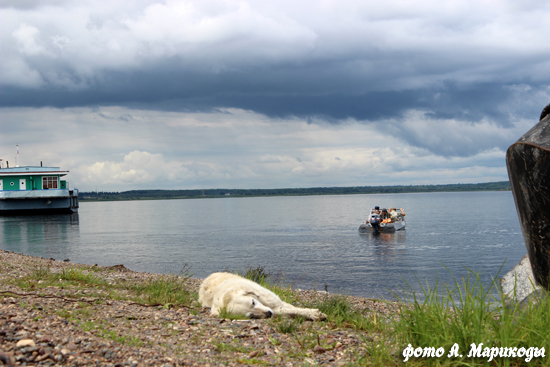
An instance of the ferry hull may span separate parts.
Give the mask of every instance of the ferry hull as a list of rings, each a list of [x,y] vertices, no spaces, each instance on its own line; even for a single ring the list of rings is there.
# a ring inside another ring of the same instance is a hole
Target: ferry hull
[[[27,190],[29,191],[5,191],[0,193],[0,215],[40,214],[77,213],[79,207],[77,190],[58,190],[36,191]]]
[[[550,105],[544,109],[540,122],[530,130],[508,149],[506,156],[507,167],[513,194],[529,258],[536,281],[546,289],[550,289],[550,176],[550,114],[543,115],[545,111],[549,110]]]

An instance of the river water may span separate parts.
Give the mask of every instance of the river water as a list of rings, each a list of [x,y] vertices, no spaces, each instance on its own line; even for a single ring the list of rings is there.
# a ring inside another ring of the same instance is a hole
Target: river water
[[[502,276],[521,260],[526,253],[512,194],[508,191],[326,196],[235,198],[114,202],[82,202],[79,214],[67,215],[0,217],[0,249],[42,257],[88,264],[111,265],[120,264],[137,271],[178,274],[185,268],[196,277],[204,277],[215,271],[234,270],[262,267],[275,278],[298,287],[367,297],[391,299],[409,286],[418,291],[427,285],[460,282],[470,271],[479,272],[486,285],[493,277]],[[369,209],[375,206],[404,208],[408,227],[403,231],[374,237],[370,234],[360,234],[357,227],[366,220]]]

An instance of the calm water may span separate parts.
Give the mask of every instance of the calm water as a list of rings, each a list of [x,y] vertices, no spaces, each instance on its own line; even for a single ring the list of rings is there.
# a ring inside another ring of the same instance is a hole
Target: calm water
[[[511,192],[443,193],[251,198],[233,198],[161,201],[81,202],[80,213],[72,215],[0,217],[0,249],[61,260],[69,258],[72,262],[105,265],[123,264],[131,270],[178,274],[187,263],[195,277],[204,277],[213,272],[223,270],[241,270],[263,266],[267,272],[280,276],[296,287],[323,289],[327,286],[329,291],[362,296],[392,298],[391,293],[405,287],[405,280],[415,289],[420,289],[418,282],[433,284],[437,276],[439,282],[454,283],[444,264],[458,280],[468,273],[466,267],[475,272],[482,272],[486,282],[496,275],[505,261],[500,277],[520,261],[526,252]],[[406,213],[407,226],[405,231],[375,237],[358,233],[358,226],[366,220],[368,210],[376,205],[402,207]]]

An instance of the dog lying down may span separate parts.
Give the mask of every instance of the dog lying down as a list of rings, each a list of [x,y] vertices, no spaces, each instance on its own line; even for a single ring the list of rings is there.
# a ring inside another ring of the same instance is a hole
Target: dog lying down
[[[326,315],[321,312],[317,309],[303,308],[299,308],[282,301],[276,294],[255,282],[237,275],[224,272],[210,274],[201,284],[199,291],[199,301],[203,307],[207,307],[211,308],[211,316],[219,316],[220,310],[225,307],[229,313],[245,315],[250,318],[269,318],[275,315],[303,316],[307,319],[315,321],[326,319]]]

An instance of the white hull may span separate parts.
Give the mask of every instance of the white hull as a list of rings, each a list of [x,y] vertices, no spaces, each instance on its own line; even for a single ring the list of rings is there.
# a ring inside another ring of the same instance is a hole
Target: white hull
[[[390,233],[405,229],[406,223],[405,221],[401,221],[396,223],[382,224],[380,226],[380,232],[386,233]],[[359,232],[363,233],[372,232],[372,226],[369,224],[361,224],[359,228]]]

